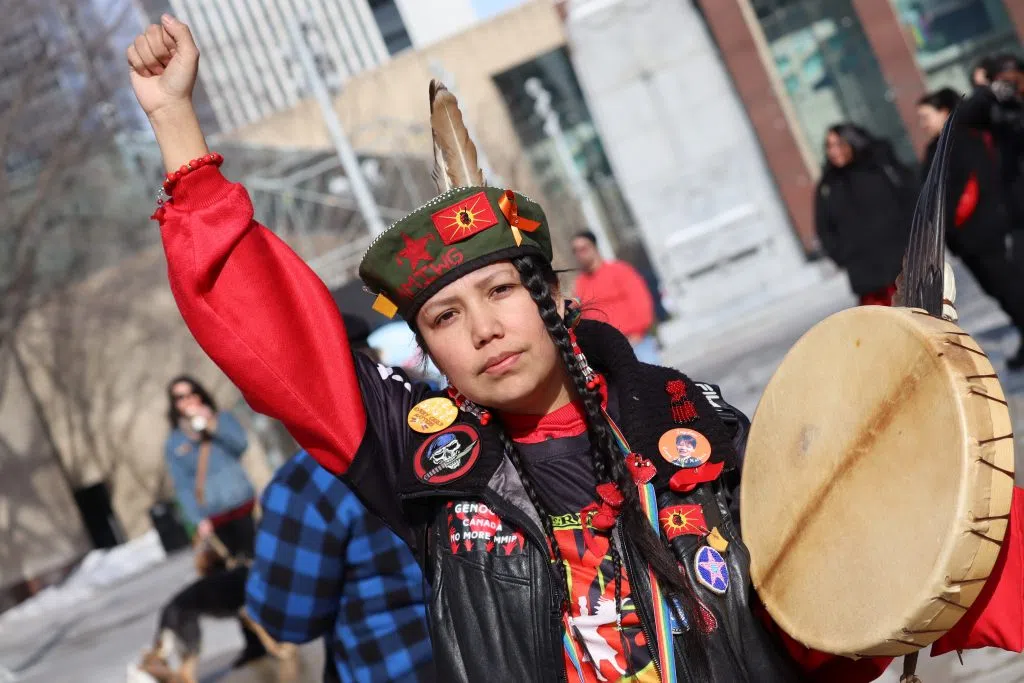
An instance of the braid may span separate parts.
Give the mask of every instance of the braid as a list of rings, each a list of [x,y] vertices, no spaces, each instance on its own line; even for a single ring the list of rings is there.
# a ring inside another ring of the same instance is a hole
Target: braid
[[[629,472],[611,429],[604,417],[599,390],[587,388],[587,381],[573,351],[569,333],[552,297],[550,283],[556,279],[549,265],[543,266],[531,257],[519,257],[512,260],[526,288],[537,305],[541,319],[560,353],[567,372],[583,404],[591,446],[593,470],[597,484],[615,482],[624,497],[621,513],[623,536],[634,543],[644,560],[648,563],[667,594],[677,598],[689,623],[695,625],[701,617],[696,594],[687,574],[681,571],[674,552],[670,552],[652,529],[642,509],[636,485]],[[689,666],[697,681],[710,679],[710,669],[701,629],[688,628],[683,634],[684,648]],[[621,615],[621,569],[621,560],[615,543],[610,543],[610,551],[616,570],[616,608]]]
[[[532,504],[540,518],[547,538],[549,542],[554,561],[561,581],[563,592],[563,611],[567,607],[570,595],[566,570],[561,551],[555,537],[551,517],[542,503],[530,478],[525,471],[520,454],[513,441],[507,434],[504,429],[499,429],[499,435],[503,445],[505,455],[513,465]]]
[[[685,595],[671,595],[670,599],[674,600],[678,597],[690,627],[684,632],[683,643],[684,656],[689,665],[695,681],[711,681],[710,661],[703,643],[703,636],[707,633],[704,615],[698,604],[698,599],[694,593],[688,601]],[[686,564],[686,559],[681,550],[674,546],[663,533],[660,538],[666,553],[675,558],[681,567]]]

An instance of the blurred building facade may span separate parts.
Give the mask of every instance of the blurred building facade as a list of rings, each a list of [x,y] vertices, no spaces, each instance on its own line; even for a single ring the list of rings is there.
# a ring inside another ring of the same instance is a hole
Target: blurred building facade
[[[428,123],[427,95],[430,78],[440,78],[458,95],[466,122],[485,156],[491,180],[499,179],[533,196],[549,199],[545,206],[555,225],[563,226],[556,238],[556,253],[568,255],[568,234],[585,226],[560,174],[542,135],[540,119],[533,116],[525,86],[527,77],[546,71],[552,75],[547,84],[561,83],[556,98],[577,163],[591,173],[583,158],[595,150],[596,135],[566,51],[567,41],[564,23],[554,4],[544,0],[533,0],[509,12],[423,47],[393,55],[386,63],[353,76],[333,99],[334,110],[360,156],[430,159],[431,139]],[[225,135],[231,142],[282,149],[331,150],[331,140],[316,102],[305,98],[293,107]],[[352,266],[358,259],[358,246],[352,250],[356,258],[337,259]],[[421,202],[433,196],[429,187],[418,195]]]
[[[471,26],[476,17],[469,0],[433,0],[429,3],[406,0],[196,0],[134,0],[143,7],[149,21],[157,21],[163,5],[181,19],[190,24],[202,48],[204,67],[200,78],[221,131],[230,131],[296,105],[308,92],[290,31],[290,22],[299,21],[329,90],[337,93],[352,76],[381,65],[392,56],[410,48],[424,46]]]
[[[755,307],[822,278],[818,268],[807,265],[751,126],[699,13],[688,3],[557,3],[535,0],[425,48],[397,55],[387,63],[353,77],[334,99],[334,111],[361,154],[429,156],[426,97],[428,79],[440,77],[457,93],[469,128],[489,163],[489,177],[537,197],[544,205],[553,229],[557,267],[573,269],[567,246],[572,233],[601,224],[617,257],[630,261],[658,286],[667,306],[685,323],[663,327],[666,342],[693,331],[698,318],[711,325],[713,314],[735,314],[739,306]],[[331,143],[315,102],[304,100],[295,107],[235,131],[229,136],[233,141],[283,148],[329,149]],[[529,86],[531,82],[548,93],[561,132],[553,136]],[[574,172],[583,178],[596,211],[583,212]],[[357,261],[356,241],[350,253],[335,260],[350,267]],[[340,274],[330,273],[327,280],[337,282]]]
[[[534,1],[430,45],[393,56],[389,62],[353,77],[335,100],[335,110],[361,152],[423,155],[429,148],[423,95],[428,78],[440,76],[453,83],[471,126],[487,122],[479,143],[501,172],[511,165],[543,196],[578,206],[564,162],[524,86],[535,78],[550,95],[574,164],[593,192],[616,251],[653,275],[678,314],[691,320],[712,310],[756,303],[822,277],[805,260],[817,248],[812,217],[813,189],[823,159],[822,140],[828,125],[850,119],[887,138],[910,163],[925,143],[916,126],[916,101],[927,89],[947,85],[966,91],[968,71],[981,55],[1018,45],[1024,5],[994,0],[905,1],[899,0],[698,0],[692,3],[632,3],[621,0]],[[314,104],[308,101],[238,130],[235,138],[260,144],[322,148],[330,144]],[[577,210],[555,210],[561,234],[588,227]],[[404,130],[399,142],[383,128]]]
[[[890,140],[905,161],[915,162],[927,141],[916,122],[916,102],[924,93],[946,86],[967,93],[971,69],[983,55],[1010,50],[1021,54],[1021,39],[1024,34],[1024,3],[1017,0],[696,0],[751,122],[795,229],[807,251],[815,249],[811,191],[824,158],[823,140],[829,124],[851,120]]]
[[[636,217],[639,231],[676,319],[659,326],[659,338],[670,346],[687,337],[735,320],[820,281],[823,275],[816,266],[806,264],[741,101],[736,95],[702,18],[691,3],[644,3],[596,0],[570,3],[567,24],[574,65],[617,177]]]

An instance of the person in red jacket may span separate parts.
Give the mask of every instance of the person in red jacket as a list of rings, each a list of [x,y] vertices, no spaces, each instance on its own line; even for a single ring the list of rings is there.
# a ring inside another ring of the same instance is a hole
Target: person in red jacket
[[[321,466],[341,478],[412,550],[429,583],[429,621],[439,681],[505,680],[710,682],[869,681],[880,675],[890,660],[811,656],[758,615],[748,562],[731,508],[748,421],[705,384],[700,387],[679,372],[638,362],[626,337],[607,324],[586,320],[560,296],[546,217],[541,207],[518,193],[477,183],[458,183],[384,232],[370,246],[359,270],[380,311],[403,316],[450,383],[449,392],[435,392],[351,351],[340,315],[325,285],[295,253],[256,220],[247,191],[220,175],[220,155],[210,154],[190,100],[199,54],[186,26],[167,16],[136,39],[128,54],[136,96],[152,123],[169,175],[164,187],[171,198],[157,209],[172,292],[186,323],[201,346],[237,385],[253,409],[280,420]],[[661,451],[682,432],[696,436],[701,463],[682,467]],[[434,86],[431,111],[443,106],[446,122],[462,120],[450,93]],[[463,155],[437,176],[450,178],[468,166]]]
[[[653,298],[644,279],[629,263],[619,260],[604,260],[597,247],[597,238],[591,231],[576,233],[572,240],[572,251],[582,271],[577,277],[575,283],[575,295],[579,299],[584,317],[609,323],[629,339],[639,360],[654,364],[659,364],[658,343],[652,333],[655,318]]]

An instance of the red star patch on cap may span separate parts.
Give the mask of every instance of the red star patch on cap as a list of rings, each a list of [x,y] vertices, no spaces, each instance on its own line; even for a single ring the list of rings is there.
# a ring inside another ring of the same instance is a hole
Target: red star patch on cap
[[[485,193],[481,191],[463,199],[431,215],[431,219],[443,241],[447,245],[451,245],[465,239],[497,224],[498,220]]]
[[[415,239],[404,233],[400,234],[405,243],[405,247],[396,253],[396,261],[399,265],[403,265],[403,261],[408,263],[411,270],[416,271],[420,263],[424,261],[428,263],[432,261],[432,257],[427,250],[426,245],[434,236],[428,234],[421,238]]]

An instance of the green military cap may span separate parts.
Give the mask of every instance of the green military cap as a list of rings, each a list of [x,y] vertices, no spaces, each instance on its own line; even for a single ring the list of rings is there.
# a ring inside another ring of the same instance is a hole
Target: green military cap
[[[370,290],[378,295],[373,308],[391,318],[397,312],[409,323],[414,323],[419,308],[439,290],[467,273],[499,261],[529,254],[537,254],[550,262],[552,258],[551,239],[545,215],[540,206],[523,195],[505,189],[483,186],[468,186],[448,190],[397,222],[373,241],[359,265],[359,275]]]

